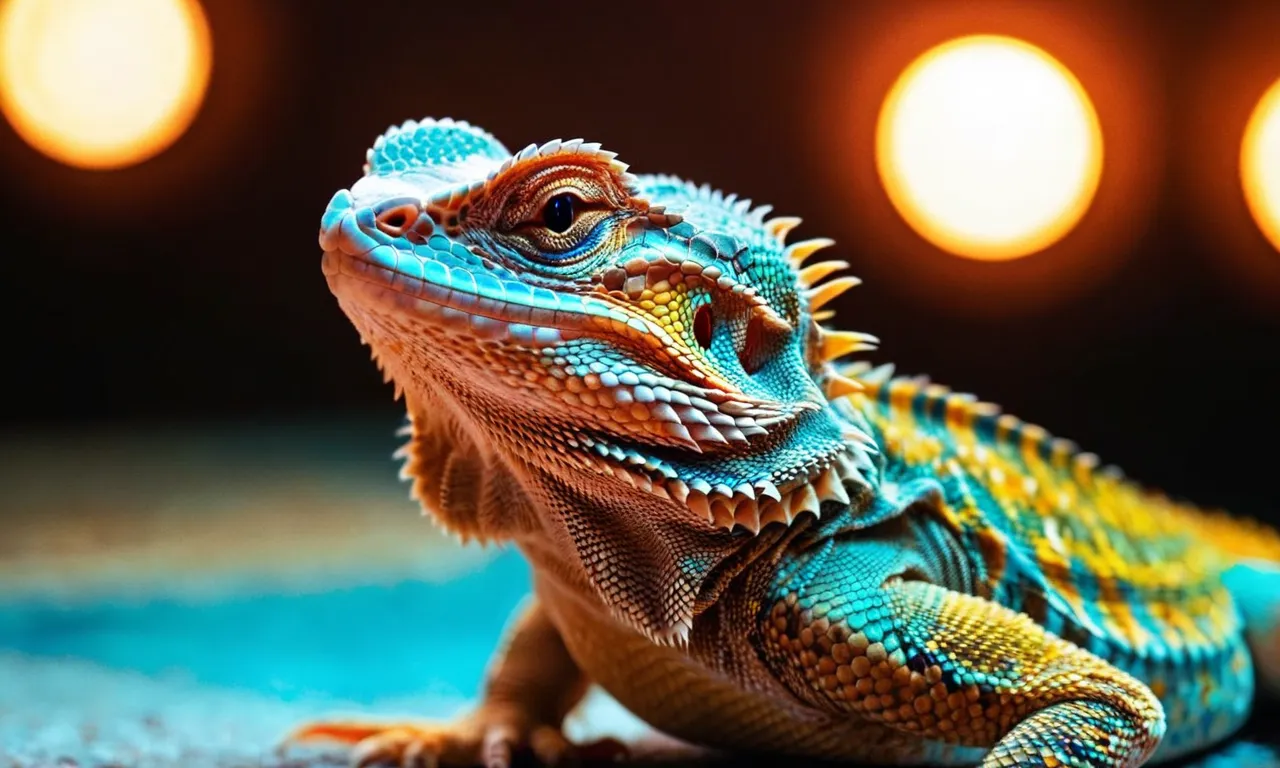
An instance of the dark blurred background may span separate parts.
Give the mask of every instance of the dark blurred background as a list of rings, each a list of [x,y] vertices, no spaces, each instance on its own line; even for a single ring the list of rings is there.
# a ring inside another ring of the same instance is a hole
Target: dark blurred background
[[[327,198],[358,177],[365,147],[390,124],[425,116],[453,116],[486,127],[512,148],[557,137],[601,141],[640,172],[674,172],[805,217],[797,236],[830,236],[867,285],[843,296],[839,322],[883,338],[877,358],[993,401],[1178,494],[1275,520],[1273,435],[1280,426],[1280,258],[1249,219],[1238,184],[1239,137],[1254,102],[1280,72],[1280,6],[1266,2],[975,2],[546,4],[517,11],[489,3],[207,1],[215,66],[206,100],[191,129],[168,152],[119,171],[77,171],[39,155],[0,122],[0,223],[7,266],[3,312],[7,369],[2,426],[19,434],[110,425],[258,422],[368,413],[393,424],[399,410],[322,281],[314,237]],[[967,31],[1021,35],[1051,52],[1081,79],[1101,117],[1107,154],[1099,196],[1077,229],[1047,251],[1013,262],[987,263],[947,256],[914,235],[894,212],[874,177],[872,131],[877,109],[896,72],[926,47]]]

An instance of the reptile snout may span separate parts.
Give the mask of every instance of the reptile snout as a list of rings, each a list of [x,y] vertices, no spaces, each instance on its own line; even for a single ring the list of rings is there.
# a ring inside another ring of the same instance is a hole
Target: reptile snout
[[[392,245],[397,243],[415,245],[424,243],[435,231],[435,223],[425,209],[419,189],[402,180],[366,176],[355,183],[350,190],[341,190],[332,197],[321,220],[319,240],[321,248],[327,251],[340,250],[350,255],[365,255],[378,245]]]
[[[334,194],[321,218],[318,241],[321,249],[327,252],[339,249],[339,243],[344,239],[343,226],[348,214],[354,208],[354,201],[349,190],[343,189]]]

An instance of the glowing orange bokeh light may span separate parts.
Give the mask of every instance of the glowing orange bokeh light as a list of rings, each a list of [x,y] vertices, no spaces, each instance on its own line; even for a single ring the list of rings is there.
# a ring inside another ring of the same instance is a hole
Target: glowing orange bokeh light
[[[1252,215],[1262,232],[1276,249],[1280,251],[1280,80],[1277,80],[1262,97],[1249,120],[1241,147],[1240,166],[1241,179],[1247,204]]]
[[[876,131],[876,162],[881,181],[893,205],[914,230],[937,247],[954,254],[981,260],[1008,260],[1043,250],[1070,232],[1087,210],[1098,187],[1102,166],[1102,134],[1089,96],[1072,73],[1043,50],[1016,38],[993,35],[961,36],[931,49],[912,62],[894,84],[881,109]]]
[[[0,6],[0,110],[24,140],[48,156],[72,166],[96,169],[116,168],[138,163],[166,149],[188,128],[203,100],[211,68],[211,39],[204,13],[196,0],[10,0]]]

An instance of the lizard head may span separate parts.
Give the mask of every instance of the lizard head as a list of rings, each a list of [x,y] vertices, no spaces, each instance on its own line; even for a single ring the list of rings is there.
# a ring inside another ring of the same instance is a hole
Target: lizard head
[[[828,239],[785,243],[798,218],[765,218],[769,209],[667,176],[636,176],[599,145],[575,140],[532,145],[513,155],[487,132],[448,119],[411,122],[389,129],[368,151],[364,177],[332,198],[321,224],[324,272],[333,293],[407,404],[414,432],[406,470],[416,481],[415,495],[448,527],[467,535],[490,536],[518,512],[520,495],[491,479],[499,469],[530,484],[577,487],[677,509],[691,525],[753,531],[818,511],[823,500],[848,501],[849,484],[863,484],[875,446],[864,430],[834,409],[830,400],[858,386],[836,372],[831,361],[874,344],[870,336],[824,329],[825,304],[858,281],[852,277],[825,279],[848,265],[834,260],[803,265]]]

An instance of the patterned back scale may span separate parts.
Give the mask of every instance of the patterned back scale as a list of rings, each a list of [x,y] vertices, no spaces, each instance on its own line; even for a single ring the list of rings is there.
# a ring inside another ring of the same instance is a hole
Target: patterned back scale
[[[968,395],[956,393],[918,377],[869,375],[859,366],[867,392],[849,397],[850,404],[865,414],[890,459],[884,469],[887,482],[935,478],[943,488],[942,522],[973,552],[978,593],[1025,614],[1043,626],[1148,683],[1165,706],[1169,729],[1157,755],[1165,758],[1231,733],[1247,717],[1255,683],[1240,610],[1222,578],[1241,559],[1280,561],[1280,545],[1270,531],[1249,528],[1141,488],[1112,467],[1099,467],[1097,457]]]

